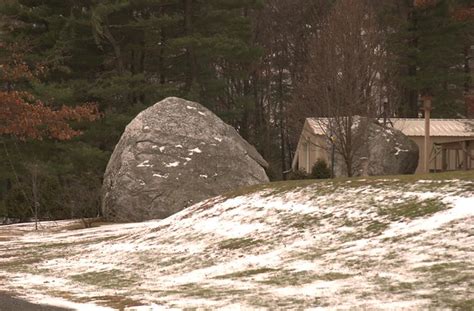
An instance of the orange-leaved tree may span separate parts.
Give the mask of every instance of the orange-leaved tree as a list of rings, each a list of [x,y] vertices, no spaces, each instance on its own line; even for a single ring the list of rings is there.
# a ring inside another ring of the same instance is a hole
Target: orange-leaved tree
[[[36,80],[45,70],[41,64],[31,65],[24,60],[22,51],[26,48],[18,44],[14,44],[8,45],[0,42],[0,51],[6,52],[4,56],[0,61],[0,135],[9,135],[22,140],[31,139],[40,140],[44,138],[48,138],[60,140],[68,140],[80,134],[81,132],[72,128],[69,123],[72,121],[93,121],[100,116],[96,104],[89,103],[73,107],[62,105],[59,109],[54,109],[35,97],[34,95],[27,91],[21,90],[21,86]]]
[[[20,44],[3,44],[0,40],[0,138],[12,138],[10,139],[0,139],[8,163],[14,178],[16,188],[23,198],[18,202],[24,202],[31,213],[14,213],[15,217],[24,217],[29,214],[35,217],[35,228],[38,229],[39,209],[43,191],[40,186],[46,179],[40,181],[40,165],[36,159],[29,163],[21,163],[27,173],[21,174],[14,165],[12,157],[8,149],[8,141],[27,140],[41,140],[45,138],[59,140],[68,140],[82,133],[72,128],[69,122],[80,121],[93,121],[100,116],[96,105],[90,103],[73,107],[64,105],[55,107],[51,106],[37,98],[29,90],[34,82],[38,81],[45,72],[46,67],[41,64],[33,64],[26,62],[24,57],[27,47]]]

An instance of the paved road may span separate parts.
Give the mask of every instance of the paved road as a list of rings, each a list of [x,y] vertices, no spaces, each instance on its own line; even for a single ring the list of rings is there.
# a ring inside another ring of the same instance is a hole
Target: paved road
[[[24,300],[19,299],[11,296],[5,293],[0,292],[0,311],[64,311],[72,309],[67,309],[56,307],[45,305],[33,304]]]

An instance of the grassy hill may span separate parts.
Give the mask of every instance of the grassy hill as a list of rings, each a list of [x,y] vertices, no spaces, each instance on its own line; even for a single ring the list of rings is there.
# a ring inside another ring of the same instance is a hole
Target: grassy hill
[[[165,220],[131,224],[115,224],[80,230],[70,221],[43,223],[41,232],[34,232],[31,224],[0,226],[0,290],[15,293],[32,301],[92,303],[117,309],[132,305],[154,304],[167,308],[216,308],[220,307],[285,309],[319,307],[347,309],[354,308],[384,309],[403,308],[410,309],[433,308],[468,309],[474,305],[474,172],[374,178],[282,182],[243,189],[199,203]]]

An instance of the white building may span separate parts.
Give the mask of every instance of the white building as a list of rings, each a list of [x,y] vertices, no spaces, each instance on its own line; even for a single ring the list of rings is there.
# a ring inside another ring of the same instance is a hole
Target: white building
[[[467,149],[467,167],[472,168],[474,163],[474,119],[431,119],[430,126],[430,148],[431,152],[430,159],[430,170],[437,171],[442,169],[441,143],[448,149],[444,156],[446,169],[463,169],[465,160],[462,154],[462,147]],[[330,150],[331,149],[328,145],[326,136],[321,126],[324,122],[323,119],[313,118],[307,118],[304,125],[301,133],[292,165],[292,170],[300,170],[310,173],[315,162],[319,159],[324,159],[329,165],[331,161]],[[391,119],[393,127],[401,131],[418,145],[420,153],[419,156],[419,162],[416,173],[420,173],[423,171],[424,147],[424,119],[396,118]]]

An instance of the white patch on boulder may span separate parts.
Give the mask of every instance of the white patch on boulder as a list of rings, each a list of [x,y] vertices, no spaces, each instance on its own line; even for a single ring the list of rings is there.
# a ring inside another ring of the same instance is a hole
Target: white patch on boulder
[[[189,149],[190,152],[195,153],[202,153],[202,151],[197,147],[193,149]]]
[[[162,175],[158,173],[154,173],[153,176],[154,177],[165,178],[165,179],[169,177],[169,174],[166,174]]]
[[[178,161],[170,163],[165,163],[163,164],[167,167],[175,167],[179,166],[180,162]]]
[[[150,165],[149,160],[146,160],[141,163],[136,166],[138,167],[153,167],[153,164],[151,164]]]
[[[394,146],[396,147],[394,148],[396,152],[395,155],[396,156],[400,154],[402,152],[409,152],[409,150],[399,148],[398,146]]]

